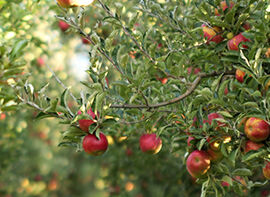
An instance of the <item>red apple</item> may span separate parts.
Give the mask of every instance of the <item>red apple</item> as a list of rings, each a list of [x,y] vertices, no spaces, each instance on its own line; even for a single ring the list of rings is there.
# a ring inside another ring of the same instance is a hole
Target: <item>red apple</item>
[[[187,72],[190,76],[190,74],[195,74],[195,75],[199,73],[201,70],[202,69],[198,68],[189,67],[187,68]]]
[[[158,137],[157,137],[155,133],[151,133],[153,134],[143,134],[140,138],[140,148],[142,152],[151,153],[149,154],[154,154],[158,153],[161,149],[162,145],[162,140]]]
[[[0,115],[0,120],[4,120],[6,118],[6,114],[2,113]]]
[[[93,134],[89,134],[84,137],[83,141],[83,145],[82,145],[85,152],[91,155],[96,156],[101,155],[107,150],[108,146],[108,142],[106,136],[101,132],[99,135],[100,139],[99,139]]]
[[[64,32],[68,29],[69,29],[70,25],[67,23],[61,20],[59,20],[58,25],[60,29]]]
[[[64,8],[68,8],[82,6],[86,6],[90,5],[93,1],[94,0],[57,0],[57,2],[60,6]]]
[[[190,175],[196,178],[198,178],[205,174],[209,169],[210,167],[210,156],[205,151],[199,150],[194,150],[188,157],[186,163],[187,169]]]
[[[193,146],[193,144],[189,143],[194,140],[195,140],[195,138],[191,136],[189,136],[187,140],[187,145],[189,146]]]
[[[163,78],[158,78],[157,76],[157,80],[159,80],[162,84],[166,84],[168,80],[169,79],[165,77]]]
[[[251,117],[246,121],[244,131],[245,129],[245,133],[249,139],[255,142],[258,142],[263,141],[267,139],[270,133],[270,129],[269,125],[265,120],[258,118],[255,117]]]
[[[41,57],[40,56],[37,60],[37,64],[39,67],[43,67],[45,64],[45,62],[43,58]]]
[[[235,36],[230,40],[227,43],[228,49],[231,50],[235,50],[235,51],[239,50],[239,47],[238,47],[241,42],[250,42],[250,40],[243,36],[241,32],[240,34],[239,34]],[[248,48],[248,46],[247,45],[243,45],[242,44],[243,48]]]
[[[224,181],[222,181],[221,185],[224,187],[229,187],[230,185],[228,182]]]
[[[81,39],[83,44],[87,44],[85,45],[90,44],[92,43],[87,39],[83,37]]]
[[[221,28],[217,27],[208,27],[204,24],[201,26],[203,27],[204,37],[207,38],[207,43],[212,42],[218,43],[222,42],[224,38],[219,34],[220,35],[216,35],[222,31]]]
[[[244,152],[246,153],[252,150],[257,150],[264,146],[265,145],[261,143],[257,143],[250,140],[248,140],[245,145]]]
[[[267,162],[263,169],[263,174],[265,177],[265,178],[270,180],[270,162]]]
[[[90,131],[88,130],[90,125],[94,124],[95,122],[94,120],[96,115],[95,114],[92,110],[93,109],[89,109],[87,112],[87,114],[91,116],[93,118],[91,119],[84,119],[78,120],[79,126],[81,129],[82,130],[86,132]],[[79,110],[78,115],[82,114],[81,110],[80,112]]]
[[[229,91],[227,86],[224,90],[224,95],[226,95],[230,92]]]
[[[219,118],[220,119],[224,119],[223,116],[217,113],[210,113],[208,116],[208,122],[211,126],[213,120]],[[218,126],[220,127],[224,127],[226,124],[220,121],[217,121]]]
[[[238,81],[241,83],[245,82],[244,81],[245,72],[238,69],[237,68],[235,75],[235,77],[237,80]]]
[[[222,8],[223,12],[228,8],[228,6],[226,2],[227,1],[223,1],[221,2],[220,3],[220,7]],[[234,2],[230,1],[229,4],[230,4],[230,8],[228,9],[232,9],[233,5],[234,7]],[[218,13],[218,9],[215,9],[215,14],[216,16],[220,16],[219,11]]]
[[[127,148],[125,153],[126,153],[127,156],[131,156],[133,153],[132,149],[128,148]]]
[[[244,29],[246,30],[250,30],[251,28],[250,24],[247,22],[245,22],[243,26]]]

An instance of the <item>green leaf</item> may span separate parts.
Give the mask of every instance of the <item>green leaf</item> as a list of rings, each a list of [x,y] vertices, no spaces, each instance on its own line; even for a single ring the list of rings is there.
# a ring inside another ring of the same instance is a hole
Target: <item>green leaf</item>
[[[252,171],[246,168],[241,168],[234,170],[232,173],[233,175],[238,176],[251,176],[253,174]]]
[[[21,53],[23,49],[27,46],[28,42],[27,40],[21,40],[17,42],[16,42],[13,48],[10,53],[10,57],[11,61],[15,59],[16,57],[20,56]]]

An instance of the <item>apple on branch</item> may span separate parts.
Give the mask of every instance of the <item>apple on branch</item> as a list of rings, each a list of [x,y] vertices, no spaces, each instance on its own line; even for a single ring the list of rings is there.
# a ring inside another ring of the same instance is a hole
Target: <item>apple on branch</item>
[[[150,134],[144,134],[140,137],[139,144],[140,142],[140,147],[141,151],[147,153],[152,154],[156,154],[161,150],[162,144],[162,140],[154,133]]]
[[[60,20],[59,19],[58,25],[60,29],[64,32],[68,29],[69,29],[70,25],[64,21]]]
[[[61,7],[65,8],[78,7],[82,7],[90,5],[94,0],[57,0],[57,2]]]
[[[82,119],[78,120],[79,125],[80,129],[86,132],[90,131],[89,130],[89,126],[95,123],[94,118],[95,120],[96,115],[95,114],[92,110],[93,109],[89,109],[87,112],[88,115],[92,117],[92,119]],[[80,111],[79,110],[78,115],[80,115],[83,113]]]
[[[186,162],[186,166],[189,173],[192,177],[198,178],[202,176],[209,170],[210,166],[210,157],[208,153],[204,151],[200,150],[195,150],[189,155]]]
[[[239,44],[243,42],[250,42],[250,38],[249,40],[248,38],[244,37],[242,33],[239,34],[235,36],[230,40],[227,43],[227,45],[229,50],[233,50],[238,51],[239,49]],[[248,48],[248,46],[247,45],[243,45],[242,44],[243,48]]]
[[[270,180],[270,162],[268,161],[264,167],[263,170],[263,175],[264,175],[266,179]]]
[[[222,31],[220,27],[208,27],[207,25],[203,24],[202,26],[205,39],[206,37],[207,39],[207,43],[212,42],[214,42],[218,44],[218,43],[222,42],[224,38],[220,35],[218,34]]]
[[[264,120],[259,118],[253,117],[251,117],[246,121],[244,130],[247,137],[251,140],[255,142],[260,142],[265,140],[269,137],[270,133],[270,129],[269,124]]]
[[[108,146],[108,141],[106,136],[101,132],[100,131],[99,137],[100,139],[97,138],[95,134],[89,134],[84,137],[82,146],[83,146],[84,151],[89,154],[95,156],[101,155],[107,150]]]

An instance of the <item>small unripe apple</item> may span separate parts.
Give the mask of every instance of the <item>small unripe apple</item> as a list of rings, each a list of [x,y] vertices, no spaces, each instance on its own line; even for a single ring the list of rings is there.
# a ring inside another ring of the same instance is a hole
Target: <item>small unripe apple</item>
[[[88,132],[89,126],[95,123],[95,121],[90,119],[80,119],[82,120],[78,120],[79,126],[81,129],[82,130],[86,132]],[[87,112],[87,114],[91,116],[93,120],[94,118],[95,120],[95,116],[96,116],[94,112],[93,113],[92,109],[89,109]],[[81,110],[80,112],[79,110],[78,115],[82,114]]]
[[[60,20],[59,19],[58,25],[60,29],[64,32],[68,29],[69,29],[70,25],[64,21]]]
[[[263,174],[265,177],[265,178],[270,180],[270,162],[267,162],[263,169]]]
[[[187,169],[190,175],[196,178],[198,178],[205,174],[209,169],[210,167],[210,156],[205,151],[199,150],[194,150],[188,157],[186,163]]]
[[[259,118],[253,117],[251,117],[246,121],[244,131],[245,129],[245,133],[249,139],[255,142],[258,142],[266,140],[269,136],[270,132],[269,124],[264,120]]]
[[[257,143],[250,140],[248,140],[245,145],[244,152],[246,153],[252,150],[257,150],[264,146],[265,145],[261,143]]]
[[[227,33],[226,37],[230,40],[231,39],[235,36],[234,35],[232,32],[228,32],[230,33]]]
[[[140,148],[142,152],[153,154],[157,154],[161,149],[162,145],[162,140],[158,137],[157,137],[155,133],[151,133],[153,134],[143,134],[140,138]]]
[[[224,38],[220,35],[216,35],[222,31],[221,28],[217,27],[208,27],[204,24],[202,25],[203,29],[204,37],[207,38],[207,43],[212,42],[218,43],[222,42]]]
[[[57,0],[57,2],[61,7],[66,8],[77,7],[82,6],[86,6],[90,5],[93,1],[94,0]]]
[[[84,137],[83,141],[83,145],[82,145],[85,152],[91,155],[96,156],[101,155],[107,150],[108,146],[108,142],[106,137],[101,131],[99,135],[100,139],[99,139],[93,134],[89,134]]]
[[[228,8],[228,6],[226,2],[227,1],[222,1],[221,3],[220,1],[220,6],[223,12]],[[229,4],[230,8],[228,9],[232,9],[233,5],[234,7],[234,2],[230,1]],[[219,14],[218,9],[215,9],[215,14],[216,16],[220,16],[220,12]]]
[[[243,36],[241,32],[240,34],[239,34],[235,36],[230,40],[227,43],[228,48],[229,50],[233,50],[238,51],[239,49],[239,44],[242,42],[250,42],[250,40]],[[243,48],[248,48],[248,46],[247,45],[243,45],[242,44]]]

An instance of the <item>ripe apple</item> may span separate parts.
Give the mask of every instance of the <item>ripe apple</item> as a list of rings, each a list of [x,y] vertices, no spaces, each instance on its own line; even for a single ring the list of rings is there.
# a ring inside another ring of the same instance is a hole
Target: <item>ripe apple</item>
[[[68,29],[69,29],[70,25],[64,21],[60,20],[59,19],[58,25],[60,29],[64,32]]]
[[[194,150],[188,157],[186,163],[187,169],[190,175],[196,178],[198,178],[205,174],[209,169],[210,167],[210,157],[207,152],[200,150]]]
[[[237,68],[235,75],[235,77],[237,80],[238,81],[241,83],[245,82],[244,81],[245,72],[238,69]]]
[[[208,122],[211,126],[213,120],[219,118],[220,119],[224,119],[222,115],[219,114],[214,112],[215,113],[210,113],[208,116]],[[217,121],[218,126],[219,127],[217,128],[222,127],[226,126],[226,124],[220,121]]]
[[[57,2],[60,6],[64,8],[68,8],[82,6],[86,6],[90,5],[93,1],[94,0],[57,0]]]
[[[265,178],[270,180],[270,162],[267,162],[263,169],[263,174],[265,177]]]
[[[87,44],[85,45],[90,44],[92,43],[87,39],[83,37],[81,39],[83,44]]]
[[[231,39],[235,36],[234,35],[232,32],[228,32],[230,33],[227,33],[226,37],[229,39]]]
[[[43,58],[41,57],[40,56],[37,60],[37,64],[39,67],[43,67],[45,64],[45,62]]]
[[[212,42],[218,43],[222,42],[224,38],[220,35],[216,35],[222,31],[221,28],[217,27],[208,27],[204,24],[202,25],[203,29],[204,37],[207,38],[207,43]]]
[[[89,119],[84,119],[78,120],[79,126],[81,129],[82,130],[86,132],[90,131],[88,130],[90,125],[94,124],[95,122],[94,120],[96,116],[94,112],[93,113],[92,109],[89,109],[87,112],[87,114],[91,116],[93,120]],[[79,110],[78,115],[82,114],[81,110],[80,112]]]
[[[4,120],[6,118],[6,114],[2,113],[0,115],[0,120]]]
[[[268,48],[265,54],[266,57],[269,58],[270,58],[270,48]]]
[[[244,152],[246,153],[252,150],[257,150],[264,146],[265,145],[261,143],[257,143],[250,140],[248,140],[245,145]]]
[[[140,138],[139,143],[140,141],[140,148],[142,152],[144,152],[152,154],[156,154],[161,150],[162,144],[162,140],[158,137],[157,137],[155,133],[151,133],[153,134],[143,134]]]
[[[259,118],[253,117],[251,117],[246,121],[244,131],[245,129],[245,133],[249,139],[255,142],[259,142],[267,139],[270,133],[270,129],[269,124],[264,120]]]
[[[250,24],[247,22],[245,22],[243,26],[244,29],[246,30],[250,30],[251,28]]]
[[[108,146],[108,142],[106,137],[101,131],[99,135],[100,137],[100,139],[99,139],[93,134],[89,134],[84,137],[83,141],[83,145],[82,145],[85,152],[91,155],[96,156],[101,155],[107,150]]]
[[[187,68],[187,72],[190,76],[190,74],[195,74],[195,75],[199,73],[201,70],[202,69],[198,68],[189,67]]]
[[[133,153],[132,149],[128,148],[127,148],[125,153],[128,157],[129,156],[133,155]]]
[[[163,78],[157,78],[159,77],[155,78],[160,81],[162,84],[166,84],[168,80],[169,79],[165,77]]]
[[[240,34],[239,34],[235,36],[230,40],[227,43],[228,49],[231,50],[235,50],[235,51],[239,50],[239,47],[238,47],[241,42],[250,42],[250,40],[243,36],[241,32]],[[243,45],[242,44],[243,48],[248,48],[248,46],[247,45]]]
[[[230,185],[228,182],[224,181],[222,181],[221,185],[224,187],[229,187]]]
[[[220,6],[223,12],[228,8],[228,6],[226,2],[227,1],[222,1],[221,3],[220,1]],[[230,4],[230,8],[228,9],[232,9],[233,5],[234,7],[234,2],[230,1],[229,4]],[[215,8],[215,14],[216,16],[220,16],[220,15],[217,8],[216,10]]]
[[[224,95],[226,95],[230,92],[229,91],[227,86],[224,90]]]

